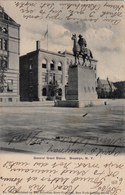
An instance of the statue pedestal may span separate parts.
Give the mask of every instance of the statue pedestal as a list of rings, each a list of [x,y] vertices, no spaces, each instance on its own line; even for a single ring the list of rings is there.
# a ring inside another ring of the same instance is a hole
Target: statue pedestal
[[[79,66],[74,65],[70,67],[69,68],[68,87],[66,95],[66,100],[64,101],[57,101],[55,104],[55,106],[66,107],[81,107],[97,105],[104,104],[104,100],[99,100],[97,99],[96,84],[96,65],[97,61],[95,60],[91,61],[93,62],[91,66],[89,67],[78,65]]]
[[[82,101],[86,100],[88,101],[93,100],[97,100],[96,85],[96,74],[95,69],[94,71],[92,67],[88,67],[77,65],[79,66],[73,66],[69,68],[68,88],[66,96],[66,100],[77,100]]]

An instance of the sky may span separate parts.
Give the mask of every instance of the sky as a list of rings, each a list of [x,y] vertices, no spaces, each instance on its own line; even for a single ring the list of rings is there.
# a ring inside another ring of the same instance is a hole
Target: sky
[[[1,5],[9,16],[20,25],[20,55],[23,55],[27,53],[36,49],[36,41],[39,40],[41,49],[47,49],[47,36],[44,35],[48,27],[48,50],[56,52],[68,50],[66,51],[72,52],[73,44],[71,37],[74,32],[77,36],[81,33],[85,39],[87,43],[87,47],[92,51],[94,59],[98,60],[97,67],[97,76],[103,79],[110,78],[108,79],[114,82],[117,81],[125,81],[125,22],[124,24],[125,16],[125,8],[123,2],[114,2],[110,3],[106,6],[104,6],[106,2],[84,2],[79,1],[73,2],[73,5],[68,8],[68,5],[60,5],[57,1],[52,5],[43,5],[43,1],[27,1],[30,2],[34,2],[35,6],[28,7],[28,11],[35,10],[32,15],[38,15],[40,10],[44,11],[47,13],[39,16],[44,16],[44,17],[35,19],[27,18],[29,19],[24,18],[24,13],[26,16],[26,10],[27,6],[19,7],[22,5],[18,3],[17,5],[18,1],[1,1],[0,3]],[[60,19],[53,19],[49,18],[45,19],[45,17],[49,13],[48,10],[51,10],[49,6],[52,6],[52,11],[60,11]],[[73,11],[74,17],[70,16],[70,20],[67,16]],[[85,18],[94,19],[86,21],[82,19]],[[88,4],[88,7],[84,7],[81,6],[84,5]],[[110,21],[104,21],[104,19],[110,19]],[[96,22],[93,20],[97,18],[99,19]],[[82,9],[82,14],[78,13]],[[113,24],[114,21],[119,24]],[[41,9],[40,6],[44,6]]]

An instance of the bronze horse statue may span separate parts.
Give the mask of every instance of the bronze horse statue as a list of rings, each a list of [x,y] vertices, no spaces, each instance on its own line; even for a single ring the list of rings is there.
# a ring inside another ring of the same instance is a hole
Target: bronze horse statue
[[[73,53],[75,57],[75,64],[80,64],[79,60],[79,56],[82,56],[83,62],[83,66],[85,63],[85,59],[89,60],[91,66],[91,59],[93,58],[92,53],[90,49],[86,48],[86,45],[83,45],[81,50],[79,43],[78,45],[76,34],[73,34],[71,39],[74,41],[73,48]]]
[[[78,64],[80,64],[79,60],[80,48],[79,44],[77,42],[76,34],[73,34],[71,39],[74,41],[73,48],[73,53],[75,57],[75,63],[76,65],[78,61]]]

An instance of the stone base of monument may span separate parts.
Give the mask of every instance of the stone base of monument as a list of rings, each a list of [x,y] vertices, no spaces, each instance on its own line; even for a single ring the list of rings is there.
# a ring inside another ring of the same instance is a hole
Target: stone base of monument
[[[78,107],[76,108],[91,107],[96,106],[107,105],[108,104],[108,100],[106,99],[98,99],[94,101],[90,100],[92,101],[84,100],[85,101],[74,100],[67,100],[59,101],[55,102],[55,106],[58,107]]]
[[[98,100],[97,96],[96,87],[96,65],[97,61],[92,59],[91,66],[74,65],[69,67],[68,86],[68,88],[66,94],[66,100],[61,101],[57,101],[55,104],[55,106],[68,107],[82,107],[89,106],[100,105],[104,104],[104,101],[106,100]]]

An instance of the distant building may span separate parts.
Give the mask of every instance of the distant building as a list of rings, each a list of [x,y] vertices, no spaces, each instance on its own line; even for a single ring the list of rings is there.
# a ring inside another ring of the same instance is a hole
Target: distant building
[[[4,66],[6,71],[5,72],[5,85],[4,90],[0,90],[0,101],[2,102],[6,102],[19,101],[20,97],[19,96],[19,64],[20,44],[20,25],[18,24],[11,18],[5,13],[4,9],[0,6],[0,69]]]
[[[60,52],[57,53],[41,49],[40,48],[40,43],[38,40],[36,43],[36,50],[20,57],[20,100],[23,101],[42,101],[47,99],[52,101],[54,94],[49,90],[53,87],[51,86],[58,84],[58,87],[57,98],[60,99],[64,100],[66,98],[68,86],[68,74],[69,66],[74,63],[74,58],[73,54],[66,51],[62,53]],[[96,60],[93,60],[92,63],[91,69],[93,69],[95,73],[93,86],[97,86],[96,79]],[[90,89],[88,85],[87,88],[85,86],[86,93],[90,93],[91,90],[95,90],[94,88]],[[80,58],[80,61],[82,61],[82,58]]]
[[[114,82],[109,81],[108,77],[107,80],[102,80],[104,79],[97,78],[97,90],[98,98],[113,98],[114,97],[114,93],[117,89],[113,83]]]
[[[125,98],[125,81],[118,81],[120,82],[115,82],[114,85],[117,89],[114,94],[114,97],[117,98]]]

